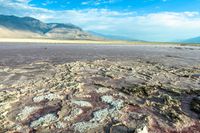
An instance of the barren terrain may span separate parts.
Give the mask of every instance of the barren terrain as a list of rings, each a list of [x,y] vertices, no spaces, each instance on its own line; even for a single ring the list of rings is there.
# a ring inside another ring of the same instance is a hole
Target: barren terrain
[[[61,44],[57,45],[41,44],[21,44],[5,43],[0,45],[0,132],[86,132],[127,133],[131,132],[140,133],[147,133],[180,132],[184,133],[191,132],[197,133],[200,132],[200,58],[200,47],[154,46],[110,45],[67,45]]]

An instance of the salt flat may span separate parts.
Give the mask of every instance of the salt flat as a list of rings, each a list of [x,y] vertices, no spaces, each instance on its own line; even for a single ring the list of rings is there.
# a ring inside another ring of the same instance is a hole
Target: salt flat
[[[33,43],[0,43],[0,65],[21,65],[29,63],[36,61],[48,61],[52,63],[62,63],[83,60],[92,60],[101,59],[105,58],[111,60],[133,60],[140,59],[148,61],[153,61],[162,63],[170,65],[185,65],[200,64],[200,47],[196,47],[169,45],[138,45],[116,44],[118,45],[110,44],[49,44],[41,43],[43,44]]]
[[[118,45],[96,44],[60,44],[8,43],[2,43],[0,46],[0,132],[81,132],[87,132],[91,133],[98,132],[115,133],[125,133],[132,132],[139,133],[172,132],[188,132],[192,131],[196,132],[200,132],[200,100],[199,96],[200,90],[200,47],[195,47],[146,45]]]

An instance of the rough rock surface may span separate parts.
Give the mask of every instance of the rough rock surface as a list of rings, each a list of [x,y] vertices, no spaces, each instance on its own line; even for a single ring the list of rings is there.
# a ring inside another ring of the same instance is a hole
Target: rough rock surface
[[[75,62],[59,65],[55,65],[45,62],[36,62],[29,65],[23,66],[17,68],[5,67],[0,67],[0,74],[3,78],[0,82],[0,132],[82,132],[86,132],[91,133],[95,132],[118,133],[127,133],[131,132],[140,133],[162,133],[181,132],[185,133],[190,132],[200,133],[200,102],[199,98],[200,90],[200,80],[199,76],[193,76],[200,74],[200,66],[182,67],[175,67],[165,66],[157,63],[138,61],[124,61],[115,62],[104,60],[99,60],[88,62]]]

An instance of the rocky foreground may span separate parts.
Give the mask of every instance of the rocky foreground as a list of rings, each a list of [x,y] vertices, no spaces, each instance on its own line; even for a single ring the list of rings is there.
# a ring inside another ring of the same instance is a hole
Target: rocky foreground
[[[9,67],[0,67],[0,132],[20,132],[24,133],[31,132],[78,132],[82,133],[87,132],[91,133],[95,132],[118,133],[168,133],[175,132],[188,133],[200,133],[200,66],[182,67],[181,68],[175,67],[165,66],[157,63],[140,61],[142,60],[132,61],[115,62],[104,60],[98,60],[89,62],[75,62],[59,65],[55,65],[45,62],[36,62],[31,64],[13,68]]]

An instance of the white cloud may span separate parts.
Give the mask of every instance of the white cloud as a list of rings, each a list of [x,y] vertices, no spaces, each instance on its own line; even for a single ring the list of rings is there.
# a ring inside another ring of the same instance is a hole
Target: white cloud
[[[143,15],[137,14],[136,12],[120,11],[114,11],[106,9],[94,9],[74,10],[70,10],[56,11],[40,8],[34,7],[27,4],[28,0],[18,0],[18,2],[14,2],[10,0],[0,0],[0,14],[12,14],[22,16],[31,16],[42,20],[46,22],[53,22],[72,23],[82,27],[82,28],[86,30],[90,30],[106,34],[121,35],[139,39],[143,40],[160,41],[166,41],[183,39],[198,36],[200,36],[200,16],[199,12],[169,12],[151,13]]]
[[[119,1],[117,0],[86,0],[88,1],[84,1],[80,4],[85,5],[92,5],[96,6],[102,4],[109,4]]]

